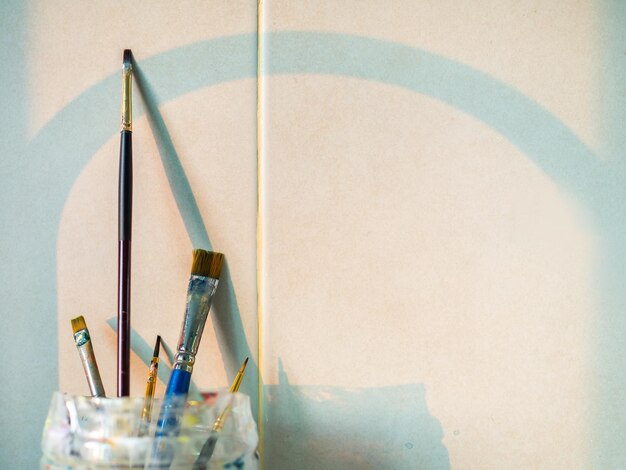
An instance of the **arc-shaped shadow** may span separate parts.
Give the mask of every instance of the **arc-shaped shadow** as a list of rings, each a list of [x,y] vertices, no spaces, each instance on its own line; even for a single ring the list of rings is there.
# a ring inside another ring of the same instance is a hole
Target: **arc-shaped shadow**
[[[551,178],[594,212],[600,212],[601,227],[615,234],[626,226],[621,211],[607,209],[612,199],[623,196],[619,181],[561,121],[532,100],[496,79],[457,62],[430,53],[394,43],[362,37],[324,33],[283,32],[266,34],[266,43],[271,52],[262,72],[266,74],[326,74],[358,78],[398,86],[436,98],[475,117],[501,134],[519,148]],[[119,78],[117,72],[91,87],[59,112],[32,140],[23,157],[10,168],[17,181],[2,188],[4,204],[3,216],[11,228],[4,235],[8,244],[19,236],[20,241],[7,257],[8,266],[24,266],[19,271],[5,272],[2,292],[9,305],[16,306],[16,317],[44,308],[40,329],[53,338],[56,328],[56,265],[55,241],[62,210],[70,188],[85,164],[108,139],[117,133],[116,119],[119,103],[111,98],[119,94]],[[237,35],[193,44],[162,53],[142,61],[139,68],[143,77],[150,77],[148,105],[158,110],[158,105],[197,89],[233,80],[256,77],[256,35]],[[168,174],[190,237],[209,238],[184,186],[177,189],[176,185],[185,181],[177,177],[176,160],[180,161],[158,121],[158,114],[152,112],[155,137],[161,134],[164,164],[172,164]],[[220,341],[246,353],[249,349],[238,315],[232,283],[215,303],[224,313]],[[32,353],[45,357],[57,357],[57,344],[52,341],[33,343]],[[609,347],[617,364],[625,357],[613,334]],[[626,373],[613,364],[611,371],[618,373],[612,384],[626,384]],[[225,354],[228,371],[236,371],[240,354],[235,357]],[[621,414],[613,429],[620,436],[626,428],[626,421]],[[608,323],[621,334],[625,331],[622,316]],[[41,387],[38,398],[45,404],[55,384],[49,388]],[[624,404],[624,398],[610,398],[611,405]],[[23,296],[6,286],[21,286]],[[32,201],[28,211],[24,210],[23,201]],[[618,265],[625,259],[620,248]],[[616,226],[613,216],[621,217]]]

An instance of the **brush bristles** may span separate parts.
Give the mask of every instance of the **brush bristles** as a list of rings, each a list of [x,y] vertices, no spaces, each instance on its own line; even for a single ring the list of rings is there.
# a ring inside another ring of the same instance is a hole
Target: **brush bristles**
[[[71,320],[72,329],[74,334],[81,330],[86,329],[86,323],[83,316],[78,317]]]
[[[130,67],[132,62],[132,54],[130,49],[125,49],[123,55],[123,65],[126,67]]]
[[[208,277],[219,279],[224,260],[224,255],[220,253],[207,251],[200,249],[195,249],[193,252],[193,259],[191,273],[193,275]]]
[[[158,357],[159,355],[160,349],[161,339],[160,335],[157,335],[157,339],[155,343],[155,349],[154,347],[153,357]]]

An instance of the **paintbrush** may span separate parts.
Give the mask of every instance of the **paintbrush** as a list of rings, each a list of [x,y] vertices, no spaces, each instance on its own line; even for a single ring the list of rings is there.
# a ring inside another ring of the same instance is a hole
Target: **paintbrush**
[[[74,340],[78,349],[88,383],[91,394],[95,397],[105,397],[105,392],[97,365],[89,332],[87,328],[84,316],[80,316],[71,320],[73,332]]]
[[[142,414],[140,434],[145,434],[150,423],[152,411],[152,407],[156,385],[157,379],[160,347],[161,339],[160,335],[157,335],[157,337],[154,350],[153,355],[149,369],[144,401],[144,406]]]
[[[208,317],[211,301],[216,289],[223,264],[224,256],[220,253],[196,249],[193,253],[193,258],[190,281],[188,285],[186,309],[177,348],[175,360],[164,397],[175,395],[184,395],[188,393],[190,380],[198,349],[205,324]]]
[[[193,470],[205,470],[214,452],[219,435],[223,428],[226,419],[232,408],[230,401],[229,403],[218,417],[215,422],[211,431],[210,436],[204,444],[194,465]],[[248,358],[246,358],[230,387],[230,393],[234,393],[238,392],[240,386],[244,375],[244,372],[248,362]],[[230,400],[232,402],[232,396]]]
[[[128,396],[130,389],[130,337],[131,333],[130,304],[131,284],[130,280],[131,268],[132,199],[132,70],[132,59],[131,50],[124,50],[122,73],[123,84],[122,99],[121,134],[119,169],[118,244],[118,333],[117,356],[117,397]]]
[[[196,356],[205,324],[207,320],[212,299],[218,283],[224,259],[223,254],[197,249],[193,253],[193,259],[190,278],[188,284],[186,309],[175,358],[156,429],[156,438],[154,444],[152,458],[152,468],[167,468],[172,456],[167,442],[159,437],[177,434],[180,428],[180,413],[187,396]]]

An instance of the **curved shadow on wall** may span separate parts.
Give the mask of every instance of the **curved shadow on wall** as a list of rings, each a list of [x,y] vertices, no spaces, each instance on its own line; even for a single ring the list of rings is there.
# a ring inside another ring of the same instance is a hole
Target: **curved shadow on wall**
[[[626,225],[621,211],[614,208],[614,200],[623,201],[618,178],[598,162],[590,150],[559,120],[532,100],[492,77],[446,58],[398,44],[361,37],[324,33],[268,33],[266,43],[273,51],[262,73],[269,74],[325,74],[358,78],[402,87],[440,100],[475,117],[501,134],[519,148],[561,187],[565,188],[594,213],[599,213],[600,227],[617,235]],[[2,290],[17,316],[27,317],[29,312],[45,310],[39,329],[49,337],[56,331],[56,257],[55,242],[62,210],[69,191],[85,164],[108,139],[117,133],[118,100],[110,98],[119,95],[119,77],[117,73],[91,87],[59,112],[31,142],[25,155],[11,167],[20,182],[3,189],[5,205],[4,217],[21,230],[20,242],[9,255],[9,264],[23,267],[4,286],[25,286],[22,295],[6,287]],[[191,190],[185,187],[184,171],[164,125],[159,120],[158,105],[197,89],[223,82],[256,77],[256,35],[242,35],[200,42],[162,53],[142,61],[138,68],[155,138],[160,140],[159,149],[176,199],[193,243],[197,240],[210,243]],[[215,322],[228,373],[232,377],[242,356],[251,354],[241,323],[234,289],[227,274],[224,288],[219,289],[215,301]],[[612,384],[626,384],[626,373],[619,365],[624,354],[617,338],[625,332],[623,316],[607,321],[604,328],[614,327],[607,348],[613,352]],[[269,407],[274,399],[289,400],[295,412],[304,413],[303,396],[309,396],[307,388],[282,385],[276,389],[266,388]],[[417,385],[409,389],[372,391],[377,403],[393,404],[413,393],[414,402],[423,402],[423,392]],[[33,352],[43,357],[56,357],[56,342],[33,344]],[[298,423],[308,417],[289,414],[282,417],[287,428],[271,431],[281,433],[298,430]],[[619,247],[619,258],[611,260],[610,274],[623,272],[623,248]],[[600,403],[600,412],[623,405],[625,399],[611,397],[609,408]],[[345,416],[335,409],[337,420],[354,418],[353,414],[362,412],[347,407]],[[614,436],[623,435],[626,420],[617,420]],[[337,399],[343,403],[353,392],[336,390]],[[42,400],[46,401],[53,390],[42,388]],[[365,414],[363,428],[372,425]],[[25,211],[23,201],[29,201],[33,204]],[[624,305],[621,297],[614,309]],[[320,415],[331,414],[319,408]],[[389,432],[395,428],[388,422]],[[414,429],[421,429],[416,420]],[[257,395],[248,389],[253,398]]]

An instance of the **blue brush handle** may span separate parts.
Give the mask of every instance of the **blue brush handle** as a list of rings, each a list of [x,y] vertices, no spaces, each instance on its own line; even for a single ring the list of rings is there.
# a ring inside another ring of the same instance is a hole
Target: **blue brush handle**
[[[165,394],[165,398],[173,396],[184,395],[186,396],[189,390],[190,386],[191,377],[191,373],[187,371],[179,369],[173,369],[167,386]]]
[[[168,469],[173,458],[173,450],[171,445],[165,437],[172,437],[178,435],[180,428],[180,420],[183,412],[188,390],[190,386],[191,373],[180,369],[173,369],[167,386],[162,407],[157,424],[152,452],[151,462],[148,468],[153,469]]]
[[[156,434],[158,436],[177,434],[179,430],[179,420],[190,385],[191,376],[190,372],[178,369],[173,369],[167,386],[162,407],[157,425]]]

